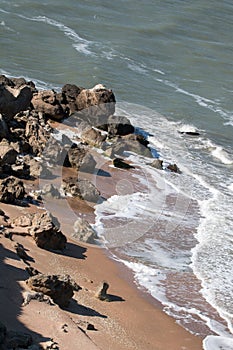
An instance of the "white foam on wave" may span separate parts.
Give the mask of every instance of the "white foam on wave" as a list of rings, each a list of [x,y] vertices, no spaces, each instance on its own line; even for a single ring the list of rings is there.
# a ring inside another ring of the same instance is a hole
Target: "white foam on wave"
[[[188,124],[182,124],[182,125],[179,129],[178,128],[179,132],[184,133],[197,133],[198,131],[198,130],[194,125]]]
[[[57,28],[61,31],[70,39],[75,42],[73,46],[76,50],[86,55],[94,55],[94,54],[89,47],[94,42],[85,39],[83,38],[77,33],[74,30],[60,22],[57,21],[45,16],[27,17],[22,15],[18,15],[18,16],[31,21],[42,22],[47,23],[45,24],[51,25]]]
[[[203,344],[204,350],[232,350],[233,348],[233,338],[221,336],[222,337],[211,335],[209,335],[204,339]]]
[[[211,152],[214,157],[218,159],[224,164],[229,165],[233,164],[233,158],[232,160],[229,154],[226,150],[223,149],[223,147],[217,146],[216,145],[215,149],[211,150],[213,151]]]

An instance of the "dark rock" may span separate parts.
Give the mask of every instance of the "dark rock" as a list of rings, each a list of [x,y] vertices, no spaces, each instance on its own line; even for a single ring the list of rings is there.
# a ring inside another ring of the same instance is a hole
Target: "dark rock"
[[[9,130],[6,122],[3,115],[1,113],[0,115],[0,141],[4,138],[9,139],[10,135],[9,134]]]
[[[102,301],[110,301],[110,299],[107,293],[108,287],[109,289],[109,284],[105,281],[103,282],[102,282],[100,286],[98,288],[96,294],[95,292],[95,297]]]
[[[2,180],[0,180],[0,202],[8,203],[11,204],[15,204],[18,200],[22,200],[26,194],[23,182],[14,177],[10,176]]]
[[[26,110],[30,105],[33,94],[33,92],[34,88],[33,88],[29,85],[14,86],[14,83],[9,81],[10,80],[7,80],[1,84],[0,85],[0,113],[5,115],[6,117],[10,119],[19,112],[23,110]],[[10,85],[8,85],[7,81],[8,81]]]
[[[111,115],[108,119],[107,130],[109,134],[110,137],[115,136],[117,135],[122,136],[134,133],[134,128],[131,123],[129,119],[123,116],[119,116]]]
[[[73,229],[74,227],[74,231],[72,234],[73,237],[81,241],[88,243],[95,243],[95,240],[98,239],[96,232],[86,220],[78,217],[74,224]]]
[[[25,269],[26,272],[28,272],[29,276],[35,276],[41,273],[38,271],[38,270],[31,266],[27,266]]]
[[[123,159],[119,158],[115,158],[113,161],[113,165],[118,168],[127,169],[134,169],[135,167],[123,161]]]
[[[82,164],[82,162],[88,151],[88,147],[82,144],[78,144],[80,145],[73,144],[67,153],[67,156],[64,163],[65,166],[70,166],[78,170]]]
[[[179,173],[180,175],[181,172],[177,165],[175,164],[169,164],[167,167],[167,169],[171,171],[172,172]]]
[[[91,154],[89,153],[87,153],[83,159],[80,167],[79,170],[80,171],[88,173],[94,173],[96,165],[97,164],[95,160]]]
[[[93,128],[89,128],[91,129],[86,130],[82,133],[80,137],[81,137],[82,141],[87,143],[91,146],[93,146],[100,147],[102,144],[106,139],[106,135],[102,135],[100,131]]]
[[[68,177],[68,178],[63,179],[62,187],[66,195],[68,193],[75,197],[78,197],[82,199],[90,202],[97,203],[100,199],[100,193],[94,185],[88,180],[84,180],[72,177]]]
[[[126,152],[131,152],[151,158],[152,156],[150,149],[146,146],[148,145],[148,141],[140,135],[130,134],[129,135],[123,136],[113,140],[112,145],[108,147],[105,151],[106,154],[112,158],[117,155],[123,155],[125,151]]]
[[[74,290],[80,289],[75,282],[71,279],[69,275],[50,275],[38,274],[38,275],[30,277],[26,282],[31,289],[37,292],[40,292],[51,297],[53,301],[61,307],[67,307],[70,301],[74,294]]]
[[[6,139],[3,139],[0,144],[0,165],[6,165],[6,164],[10,165],[15,163],[18,153],[10,144]]]

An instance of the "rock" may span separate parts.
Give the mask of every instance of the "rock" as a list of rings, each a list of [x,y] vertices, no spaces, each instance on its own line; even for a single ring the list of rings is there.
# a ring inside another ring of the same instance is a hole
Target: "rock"
[[[26,194],[23,182],[12,176],[11,176],[1,180],[0,181],[0,202],[8,203],[11,204],[15,204],[18,200],[22,200]]]
[[[110,299],[107,293],[108,287],[109,289],[109,284],[105,281],[101,283],[100,287],[98,287],[96,294],[95,292],[95,297],[102,301],[110,301]]]
[[[18,153],[10,144],[6,139],[3,139],[0,143],[0,165],[6,165],[6,164],[10,165],[15,164]]]
[[[44,163],[36,160],[35,159],[31,159],[29,162],[30,170],[30,176],[36,178],[38,177],[48,179],[52,177],[52,173]]]
[[[163,161],[159,159],[155,159],[150,165],[155,168],[158,169],[162,170],[163,168]]]
[[[84,131],[81,135],[81,137],[82,141],[87,143],[91,146],[93,146],[100,147],[102,144],[106,139],[106,135],[102,135],[100,131],[93,128],[91,128],[89,129]]]
[[[0,323],[0,345],[3,344],[3,343],[5,339],[7,330],[5,326],[1,321]]]
[[[113,161],[113,165],[118,168],[127,169],[135,169],[135,167],[123,161],[123,159],[119,158],[115,158]]]
[[[29,232],[33,237],[38,247],[48,250],[52,249],[53,250],[64,250],[66,245],[67,240],[64,234],[60,231],[58,226],[56,220],[53,220],[52,216],[45,212],[42,213],[37,213],[33,214],[32,219],[31,227],[29,228]]]
[[[86,220],[78,217],[74,224],[73,229],[74,227],[74,231],[72,234],[73,237],[81,241],[88,243],[95,243],[95,240],[98,239],[96,232]]]
[[[24,262],[28,260],[32,260],[32,258],[30,258],[26,252],[26,251],[22,244],[16,243],[14,247],[17,255],[20,256],[18,257],[24,261]]]
[[[74,168],[78,170],[82,164],[82,162],[84,158],[88,152],[88,147],[82,144],[76,145],[77,144],[73,144],[69,150],[68,150],[66,158],[63,165]]]
[[[25,83],[21,85],[16,85],[11,79],[0,79],[0,113],[5,115],[9,119],[10,119],[19,112],[27,109],[30,105],[33,94],[33,91],[35,91],[35,87],[31,84],[24,81]]]
[[[96,329],[94,325],[90,323],[88,323],[86,329],[90,331],[96,331]]]
[[[181,172],[177,165],[175,164],[169,164],[167,167],[167,169],[171,171],[172,172],[179,173],[180,175]]]
[[[44,123],[44,120],[41,114],[34,112],[33,113],[33,114],[28,117],[25,129],[25,137],[27,140],[29,145],[30,145],[32,153],[37,156],[39,156],[42,154],[48,140],[49,140],[50,136],[51,128]]]
[[[28,214],[19,216],[20,217],[17,217],[12,220],[12,224],[15,226],[24,227],[31,227],[32,225],[32,221],[35,214],[29,213]]]
[[[108,119],[107,130],[109,134],[110,137],[118,135],[121,136],[134,133],[134,128],[131,123],[129,119],[123,116],[119,116],[111,115]]]
[[[0,116],[0,142],[3,138],[8,139],[9,139],[10,135],[9,134],[9,130],[6,122],[3,115],[1,113]]]
[[[77,86],[72,84],[67,84],[63,86],[62,90],[62,94],[66,95],[65,96],[66,102],[69,107],[69,113],[71,114],[78,110],[78,105],[77,107],[76,101],[77,97],[83,89],[83,88]]]
[[[8,349],[16,349],[20,348],[23,349],[27,349],[31,344],[32,346],[32,336],[29,334],[21,332],[12,331],[8,331],[7,334],[7,339],[6,344]]]
[[[112,145],[105,150],[105,153],[111,157],[111,158],[115,156],[116,155],[123,155],[124,152],[131,152],[151,158],[152,156],[150,149],[147,147],[148,143],[149,142],[140,135],[130,134],[129,135],[118,137],[119,138],[113,140]]]
[[[69,275],[50,275],[41,274],[34,276],[30,277],[26,282],[29,287],[34,291],[42,293],[51,297],[53,301],[61,307],[67,307],[71,298],[73,297],[74,293],[74,282]],[[76,288],[77,291],[77,287]]]
[[[67,178],[63,179],[62,188],[66,195],[68,193],[75,197],[78,197],[82,199],[90,202],[97,203],[100,199],[100,193],[94,185],[88,180],[84,180],[72,177]]]
[[[58,189],[52,184],[45,184],[47,185],[43,186],[42,193],[43,196],[49,198],[57,198],[57,199],[61,198],[61,195]]]
[[[45,90],[39,92],[33,96],[32,101],[31,101],[33,106],[36,111],[44,113],[47,117],[56,120],[60,121],[62,119],[66,116],[66,112],[64,110],[57,97],[57,93],[55,91],[51,90]]]
[[[64,162],[64,166],[72,167],[73,168],[77,170],[82,170],[80,171],[92,173],[95,171],[96,162],[90,152],[90,149],[86,146],[82,144],[77,145],[73,144],[71,148],[68,150],[67,155]]]

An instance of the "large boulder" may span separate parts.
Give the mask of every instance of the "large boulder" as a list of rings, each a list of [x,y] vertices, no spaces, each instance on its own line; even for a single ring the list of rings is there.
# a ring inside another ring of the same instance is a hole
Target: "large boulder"
[[[151,151],[150,150],[147,145],[148,145],[148,141],[145,139],[140,135],[133,134],[129,134],[129,135],[119,137],[115,139],[113,139],[112,143],[105,151],[106,155],[107,155],[112,158],[116,156],[121,156],[126,152],[131,152],[139,154],[149,158],[152,157]]]
[[[72,234],[73,237],[83,242],[90,243],[95,243],[96,239],[98,239],[97,233],[96,232],[86,220],[82,218],[77,218],[77,219],[75,222],[73,227],[74,231]]]
[[[16,226],[28,227],[28,231],[34,239],[38,247],[49,250],[62,250],[65,248],[67,239],[63,233],[59,229],[59,224],[55,218],[54,218],[46,212],[41,213],[28,214],[18,217],[13,220],[13,224]]]
[[[9,79],[4,76],[0,76],[0,113],[4,114],[8,118],[10,119],[16,114],[20,111],[25,110],[30,106],[31,101],[35,87],[32,82],[27,82],[22,78],[21,80],[17,79]]]
[[[66,112],[63,108],[60,102],[56,92],[52,90],[44,90],[46,91],[41,91],[34,95],[31,102],[33,106],[36,111],[44,113],[46,116],[52,119],[58,120],[58,121],[62,119],[66,116]]]
[[[77,107],[76,101],[77,97],[83,89],[83,88],[77,86],[73,84],[65,84],[62,89],[62,93],[65,97],[66,104],[68,105],[69,109],[69,113],[71,114],[78,110],[78,105]]]
[[[62,187],[62,188],[65,194],[70,194],[74,197],[78,197],[82,199],[90,202],[97,203],[100,199],[100,193],[96,187],[88,180],[79,179],[74,177],[69,177],[64,179],[63,178]]]
[[[91,146],[93,146],[100,147],[106,139],[106,135],[102,134],[99,130],[97,130],[94,128],[89,128],[89,129],[84,131],[81,135],[80,138],[81,136],[82,141],[87,143]]]
[[[9,203],[9,204],[13,204],[17,203],[18,200],[22,200],[24,197],[26,193],[23,182],[12,176],[10,176],[1,180],[0,181],[0,202]]]
[[[67,307],[70,301],[74,294],[74,290],[80,289],[75,282],[71,279],[69,275],[53,275],[37,274],[37,275],[30,277],[26,282],[29,287],[34,291],[42,293],[51,297],[53,301],[61,307]]]

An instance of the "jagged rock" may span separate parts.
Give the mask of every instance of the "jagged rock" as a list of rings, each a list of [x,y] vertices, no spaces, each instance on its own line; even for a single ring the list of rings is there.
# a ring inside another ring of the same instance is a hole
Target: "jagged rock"
[[[28,84],[25,80],[20,82],[22,84],[16,83],[16,79],[15,81],[9,79],[4,76],[1,76],[0,83],[0,113],[4,114],[6,117],[10,119],[16,114],[20,111],[25,110],[30,106],[31,101],[35,88],[34,84],[30,82]]]
[[[33,154],[39,156],[37,155],[41,155],[46,145],[46,144],[50,137],[51,128],[47,125],[44,122],[42,115],[34,112],[32,116],[31,114],[28,118],[25,129],[25,136],[31,148]]]
[[[0,324],[0,345],[4,342],[6,335],[7,330],[5,326],[1,321]]]
[[[52,90],[44,90],[46,91],[41,91],[34,95],[31,102],[33,106],[36,111],[44,113],[46,116],[52,119],[59,120],[63,119],[66,115],[66,113],[60,103],[56,92]]]
[[[76,101],[77,97],[83,89],[83,88],[77,86],[72,84],[67,84],[63,86],[62,90],[62,94],[66,95],[65,96],[66,102],[68,104],[70,113],[71,114],[78,110],[78,105],[77,107]]]
[[[14,226],[25,227],[31,227],[32,225],[32,221],[35,214],[31,213],[27,213],[29,214],[19,216],[13,219],[12,218],[12,223]]]
[[[6,165],[6,164],[10,165],[15,163],[18,153],[10,144],[7,139],[3,139],[0,143],[0,165]]]
[[[93,173],[95,171],[95,167],[97,163],[96,162],[92,155],[89,153],[87,153],[83,159],[80,167],[79,170],[80,171],[88,173]]]
[[[33,237],[38,247],[49,250],[62,250],[65,248],[67,239],[63,233],[59,229],[56,219],[54,218],[46,212],[41,213],[36,213],[32,215],[31,227],[29,228],[29,232]]]
[[[61,143],[54,138],[55,137],[50,137],[47,142],[46,145],[46,146],[43,151],[43,155],[42,156],[43,160],[46,160],[48,164],[57,165],[63,165],[67,152],[67,150],[69,150],[70,145],[65,145],[63,142]],[[65,139],[63,136],[63,140]]]
[[[73,227],[74,231],[72,234],[73,237],[76,238],[81,241],[88,243],[95,243],[95,240],[98,239],[96,232],[86,220],[81,218],[77,218],[77,219],[75,222]]]
[[[179,173],[180,175],[181,172],[177,165],[175,164],[169,164],[167,167],[167,169],[171,171],[172,172]]]
[[[127,169],[134,169],[135,167],[123,161],[123,159],[119,158],[115,158],[113,161],[113,165],[118,168]]]
[[[24,164],[13,164],[11,167],[11,174],[16,177],[24,179],[26,179],[30,178],[30,169],[29,165],[22,163]]]
[[[65,194],[69,193],[70,194],[75,197],[78,197],[87,201],[91,202],[96,203],[99,201],[100,197],[100,193],[94,185],[88,180],[84,180],[72,177],[68,177],[68,178],[63,179],[62,188]]]
[[[128,118],[123,116],[119,116],[111,115],[108,119],[107,130],[109,134],[110,137],[115,136],[117,135],[122,136],[134,133],[134,128]]]
[[[70,300],[74,294],[74,290],[80,289],[75,282],[71,279],[69,275],[50,275],[38,274],[38,275],[30,277],[26,282],[31,289],[37,292],[42,293],[51,297],[53,301],[61,307],[65,307],[68,306]]]
[[[26,349],[31,345],[32,345],[33,340],[31,335],[26,333],[13,331],[9,331],[8,330],[7,335],[6,345],[8,349],[16,349],[20,348],[22,349]]]
[[[162,170],[163,168],[163,161],[159,159],[155,159],[150,165],[155,168],[158,169]]]
[[[0,181],[0,202],[8,203],[11,204],[15,204],[18,200],[22,200],[26,194],[23,182],[12,176],[11,176],[1,180]]]
[[[95,292],[95,297],[101,300],[102,301],[110,301],[109,297],[107,293],[108,287],[109,289],[109,284],[105,281],[103,282],[102,282],[100,286],[98,288],[96,294]]]

